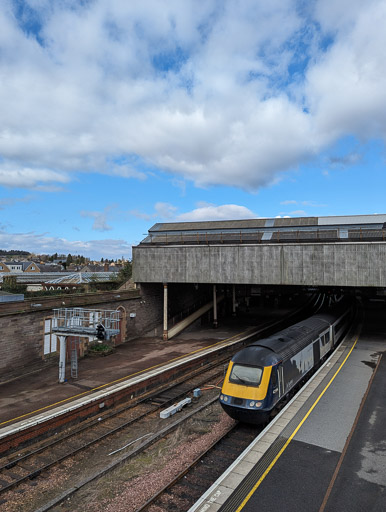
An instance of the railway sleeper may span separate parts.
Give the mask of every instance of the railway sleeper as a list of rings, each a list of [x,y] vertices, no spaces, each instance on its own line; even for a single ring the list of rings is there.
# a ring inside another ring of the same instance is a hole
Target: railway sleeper
[[[234,461],[234,457],[233,457],[230,455],[225,455],[221,454],[223,455],[218,455],[217,462],[217,464],[213,464],[213,466],[210,466],[212,470],[214,470],[219,466],[217,465],[221,464],[225,466],[228,465],[232,462]]]
[[[12,462],[11,462],[5,466],[5,469],[10,469],[15,466],[16,466],[18,462],[17,460]]]
[[[215,472],[208,470],[212,468],[208,468],[204,471],[200,471],[196,474],[194,479],[190,477],[186,484],[189,485],[194,491],[195,489],[201,492],[203,489],[206,490],[212,484],[214,480],[213,476]],[[195,480],[200,480],[197,482],[193,481]]]
[[[41,470],[38,470],[30,474],[28,478],[31,480],[35,479],[36,478],[41,475]]]
[[[10,482],[8,481],[7,481],[0,479],[1,490],[0,488],[1,491],[3,489],[1,488],[6,488],[8,486]]]
[[[17,473],[9,472],[8,472],[7,475],[9,477],[13,480],[17,480],[22,476],[18,474]]]
[[[200,494],[201,495],[207,488],[208,487],[204,484],[200,483],[194,483],[191,478],[187,477],[183,482],[182,486],[186,486],[194,492],[196,492]],[[209,478],[207,478],[204,480],[209,481]],[[211,482],[213,480],[211,479],[210,479]]]

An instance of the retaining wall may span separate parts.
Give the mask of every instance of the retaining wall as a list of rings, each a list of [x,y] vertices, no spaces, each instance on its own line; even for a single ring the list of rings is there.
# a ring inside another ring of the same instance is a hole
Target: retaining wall
[[[122,323],[121,328],[123,337],[119,342],[126,342],[145,333],[162,322],[162,285],[144,285],[141,289],[141,294],[138,290],[128,291],[118,291],[68,295],[55,297],[43,297],[35,299],[30,299],[20,302],[0,304],[0,382],[34,371],[42,369],[48,365],[57,364],[57,353],[44,356],[44,328],[45,320],[53,316],[53,309],[64,307],[83,307],[89,309],[101,309],[114,310],[119,309],[122,313]],[[134,312],[135,316],[130,317],[130,313]]]

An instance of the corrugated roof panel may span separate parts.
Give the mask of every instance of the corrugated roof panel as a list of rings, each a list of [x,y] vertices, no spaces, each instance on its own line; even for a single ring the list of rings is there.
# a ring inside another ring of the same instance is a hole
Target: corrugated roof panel
[[[386,214],[376,214],[372,215],[361,215],[343,216],[339,216],[319,217],[318,222],[319,225],[328,225],[351,224],[383,224],[386,220]]]
[[[317,226],[318,224],[318,218],[316,217],[299,217],[297,218],[276,218],[274,223],[275,227],[294,226],[309,226],[313,225]]]
[[[259,228],[265,226],[266,219],[247,219],[243,220],[234,220],[214,221],[192,222],[160,223],[155,224],[152,228],[149,229],[149,233],[156,231],[166,231],[206,231],[214,229],[216,230],[227,229]]]

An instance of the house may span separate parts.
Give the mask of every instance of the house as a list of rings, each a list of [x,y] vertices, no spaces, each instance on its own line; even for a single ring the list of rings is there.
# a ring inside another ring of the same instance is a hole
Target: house
[[[40,272],[39,265],[33,262],[31,262],[25,261],[27,262],[23,262],[23,272]]]
[[[1,262],[0,265],[0,272],[10,272],[19,273],[23,272],[23,262],[10,261],[8,262]]]
[[[39,268],[39,272],[47,273],[47,272],[51,273],[52,272],[60,272],[63,270],[63,266],[62,265],[52,264],[37,264],[38,268]]]
[[[4,273],[7,272],[11,272],[10,268],[8,266],[5,262],[0,262],[0,272]]]
[[[23,273],[35,273],[60,272],[63,270],[63,266],[51,264],[50,265],[37,263],[32,261],[25,261],[19,262],[11,261],[9,262],[0,262],[0,272]]]

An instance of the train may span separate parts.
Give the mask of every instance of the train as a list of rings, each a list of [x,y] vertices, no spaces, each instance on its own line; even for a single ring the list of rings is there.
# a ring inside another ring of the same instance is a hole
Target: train
[[[229,363],[219,398],[220,403],[225,412],[231,417],[241,422],[255,424],[264,424],[269,420],[273,412],[289,399],[302,381],[306,379],[323,361],[339,342],[347,331],[353,308],[346,306],[333,309],[318,313],[291,326],[267,338],[253,342],[235,354]]]

